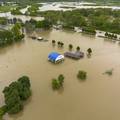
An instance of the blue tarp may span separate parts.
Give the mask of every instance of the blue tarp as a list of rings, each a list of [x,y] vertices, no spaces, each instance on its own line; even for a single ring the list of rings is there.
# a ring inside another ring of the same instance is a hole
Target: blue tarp
[[[56,52],[53,52],[49,54],[48,59],[52,60],[50,61],[55,61],[56,59],[60,54]]]

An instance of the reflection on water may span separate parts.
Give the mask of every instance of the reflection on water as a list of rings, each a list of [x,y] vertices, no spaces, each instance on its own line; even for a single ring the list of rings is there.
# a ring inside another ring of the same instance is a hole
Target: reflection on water
[[[40,42],[36,40],[33,40],[28,37],[26,37],[25,43],[18,45],[14,45],[10,47],[5,47],[0,55],[0,99],[1,97],[0,104],[2,105],[4,101],[2,91],[4,87],[21,76],[23,75],[27,75],[31,78],[32,90],[33,94],[29,102],[25,106],[24,111],[17,115],[13,116],[6,116],[6,120],[34,120],[32,119],[39,120],[77,120],[120,120],[120,59],[120,46],[116,43],[106,42],[103,38],[99,38],[91,37],[72,32],[62,31],[56,31],[55,30],[48,32],[48,31],[40,33],[38,36],[41,36],[49,40],[49,42]],[[75,51],[77,46],[79,45],[82,51],[86,52],[86,51],[90,46],[93,50],[93,54],[89,60],[86,56],[82,60],[75,61],[72,59],[66,58],[64,62],[60,64],[55,65],[47,61],[47,57],[49,53],[53,51],[57,51],[62,54],[68,50],[68,46],[71,42],[73,45],[73,51]],[[57,92],[52,90],[51,85],[51,79],[59,75],[59,74],[63,74],[65,77],[64,84],[64,88]],[[88,77],[85,82],[80,82],[76,76],[79,70],[83,70],[87,71]],[[57,47],[57,45],[53,47],[51,41],[53,40],[60,41],[64,42],[64,48],[61,49]],[[111,76],[104,75],[101,73],[112,68],[114,69],[114,74]],[[3,51],[7,51],[4,53]]]

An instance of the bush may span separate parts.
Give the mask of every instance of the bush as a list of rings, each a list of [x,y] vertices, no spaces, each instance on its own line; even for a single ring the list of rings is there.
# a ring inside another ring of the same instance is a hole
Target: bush
[[[87,73],[84,71],[80,70],[77,75],[77,78],[81,80],[85,80],[87,77]]]

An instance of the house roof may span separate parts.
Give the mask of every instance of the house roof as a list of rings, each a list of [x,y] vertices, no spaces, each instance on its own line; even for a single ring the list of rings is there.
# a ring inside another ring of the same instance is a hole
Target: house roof
[[[53,52],[49,54],[48,58],[52,60],[56,60],[60,55],[60,54],[56,52]]]

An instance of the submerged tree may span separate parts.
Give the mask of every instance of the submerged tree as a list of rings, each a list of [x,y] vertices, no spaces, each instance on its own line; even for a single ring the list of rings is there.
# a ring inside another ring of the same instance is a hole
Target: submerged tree
[[[69,44],[69,49],[72,50],[73,46],[72,44]]]
[[[62,48],[64,45],[64,43],[62,42],[60,44]]]
[[[55,44],[57,42],[54,40],[52,40],[52,44]]]
[[[112,69],[105,71],[104,75],[105,74],[106,74],[110,76],[113,74],[113,69]]]
[[[80,47],[78,45],[76,49],[78,51],[80,51]]]
[[[87,76],[87,73],[84,71],[80,70],[79,72],[78,70],[77,78],[81,80],[86,80]]]
[[[88,48],[87,51],[90,56],[92,52],[92,49],[90,48]]]
[[[58,77],[59,84],[62,86],[63,86],[64,78],[64,77],[61,73]]]
[[[55,91],[55,89],[59,89],[60,87],[59,81],[56,79],[52,79],[52,87]]]
[[[52,79],[52,88],[55,90],[57,90],[61,88],[62,87],[63,87],[64,80],[64,76],[61,74],[60,74],[57,79]]]
[[[59,47],[61,44],[61,42],[59,41],[57,43]]]

